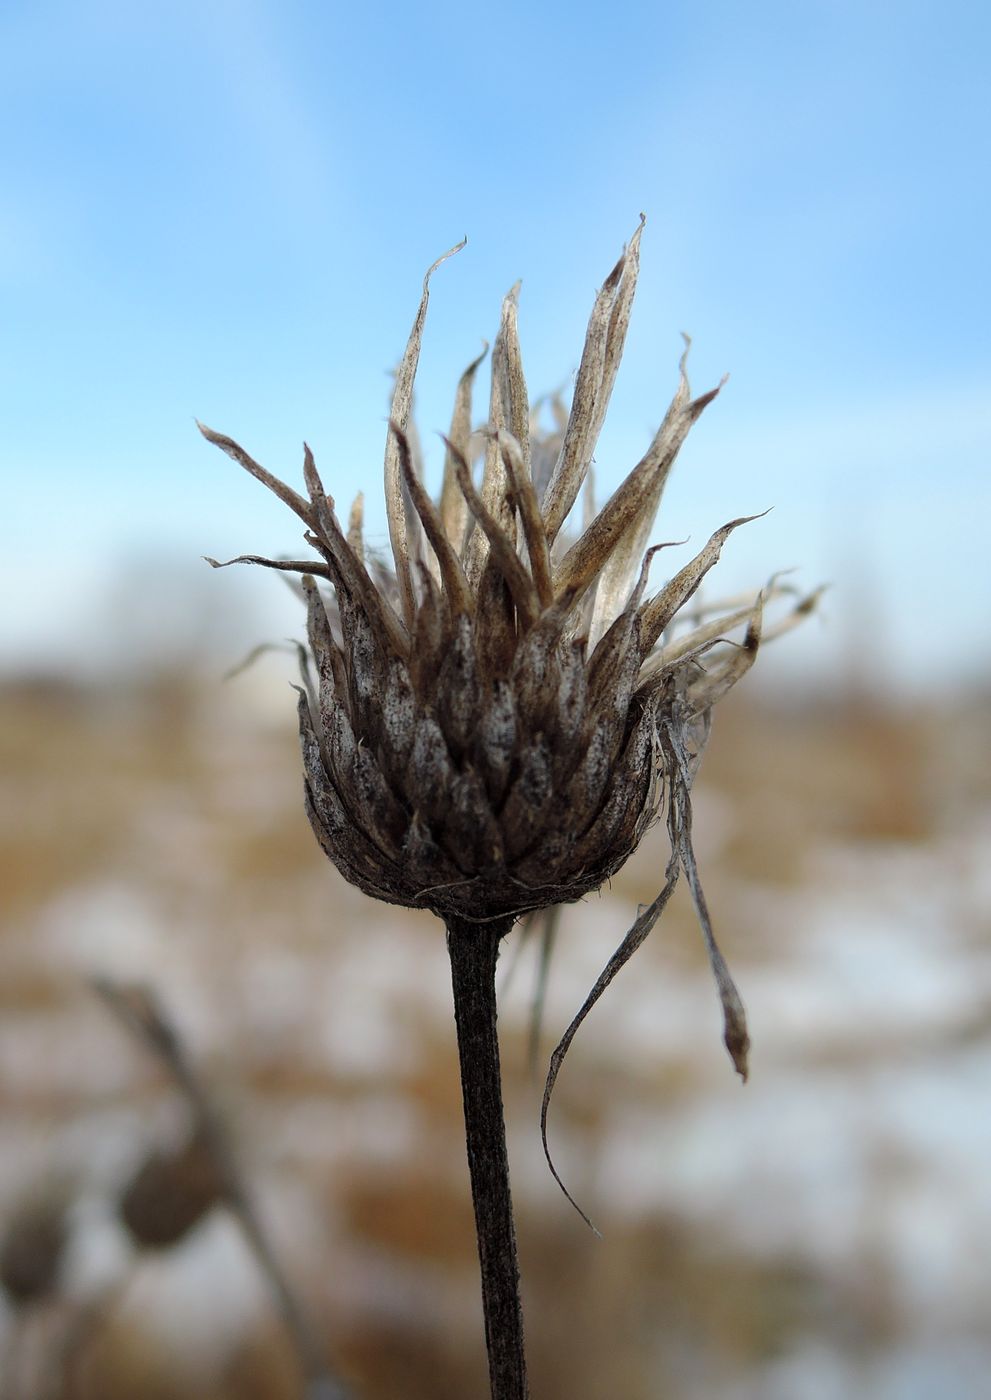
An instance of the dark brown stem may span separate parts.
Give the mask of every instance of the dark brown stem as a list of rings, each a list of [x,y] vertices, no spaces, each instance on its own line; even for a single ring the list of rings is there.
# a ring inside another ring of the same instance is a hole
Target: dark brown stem
[[[480,1264],[484,1321],[492,1400],[528,1400],[516,1242],[510,1190],[498,1047],[495,972],[500,940],[512,928],[513,920],[482,925],[448,918],[447,925],[465,1117],[467,1151]]]

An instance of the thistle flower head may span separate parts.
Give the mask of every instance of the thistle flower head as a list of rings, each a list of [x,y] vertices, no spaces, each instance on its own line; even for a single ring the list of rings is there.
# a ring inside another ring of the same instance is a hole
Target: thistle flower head
[[[346,878],[374,897],[462,920],[489,921],[578,898],[605,882],[635,849],[681,769],[689,770],[700,750],[712,704],[751,664],[761,636],[763,594],[687,618],[686,606],[741,518],[721,525],[701,550],[656,592],[647,591],[651,531],[664,485],[685,436],[720,388],[692,398],[683,361],[675,396],[645,455],[579,535],[566,537],[565,524],[585,485],[624,346],[637,278],[642,221],[594,301],[570,410],[552,434],[541,432],[527,395],[517,331],[517,287],[506,296],[492,353],[488,421],[473,435],[470,397],[481,357],[466,368],[457,389],[439,501],[433,502],[424,486],[410,413],[432,267],[395,381],[385,453],[385,488],[392,556],[388,567],[364,553],[360,496],[343,528],[308,447],[304,447],[305,496],[272,476],[231,439],[201,426],[203,434],[274,491],[303,520],[315,560],[240,559],[302,574],[315,681],[300,691],[299,712],[308,814],[319,842]],[[481,478],[472,471],[473,446],[481,442]],[[745,633],[737,645],[722,642],[733,627]]]

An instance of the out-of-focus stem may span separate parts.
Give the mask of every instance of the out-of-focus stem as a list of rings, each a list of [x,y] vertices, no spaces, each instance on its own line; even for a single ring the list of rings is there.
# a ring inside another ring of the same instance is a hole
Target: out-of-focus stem
[[[467,1151],[480,1264],[483,1308],[492,1400],[528,1400],[517,1252],[510,1189],[502,1095],[496,1007],[495,972],[500,940],[513,926],[513,921],[480,924],[451,918],[447,926],[464,1107]]]
[[[241,1173],[226,1130],[177,1033],[149,988],[142,986],[121,987],[106,979],[96,979],[93,985],[108,1006],[128,1028],[155,1052],[188,1102],[198,1132],[222,1181],[224,1200],[236,1221],[269,1287],[276,1306],[294,1346],[305,1382],[305,1400],[348,1400],[348,1393],[330,1372],[318,1342],[257,1213]]]

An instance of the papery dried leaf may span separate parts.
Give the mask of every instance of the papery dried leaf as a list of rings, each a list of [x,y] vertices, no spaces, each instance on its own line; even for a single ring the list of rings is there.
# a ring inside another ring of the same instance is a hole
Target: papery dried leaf
[[[586,824],[592,819],[597,809],[609,775],[612,744],[613,725],[607,717],[599,717],[592,726],[579,763],[567,787],[565,797],[566,803],[576,815],[576,820],[583,819]]]
[[[639,225],[632,236],[624,254],[624,266],[616,298],[611,311],[607,332],[601,380],[589,433],[589,443],[593,453],[602,428],[623,353],[639,272],[639,254],[641,237],[646,220],[641,212]]]
[[[572,856],[575,868],[588,869],[612,849],[621,827],[635,827],[637,814],[642,811],[651,782],[650,756],[653,725],[653,716],[642,716],[630,735],[621,758],[612,760],[605,803],[574,845]],[[629,847],[624,846],[623,859]]]
[[[588,696],[588,684],[582,644],[573,642],[561,644],[559,661],[560,669],[560,681],[555,698],[555,709],[550,728],[557,738],[555,761],[555,783],[560,782],[573,767],[577,757],[575,746],[586,719]],[[566,757],[565,763],[558,762],[561,755]]]

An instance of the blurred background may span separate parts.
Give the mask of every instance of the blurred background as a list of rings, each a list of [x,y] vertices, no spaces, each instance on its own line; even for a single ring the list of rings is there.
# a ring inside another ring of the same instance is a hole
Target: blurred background
[[[537,1128],[543,1065],[640,903],[654,897],[666,853],[657,830],[608,891],[564,912],[550,974],[538,1075],[528,1062],[537,941],[506,953],[501,1023],[534,1397],[550,1400],[980,1399],[991,1362],[991,928],[987,518],[989,502],[987,16],[969,3],[633,6],[607,17],[567,5],[353,10],[303,0],[145,6],[40,2],[0,13],[0,471],[0,782],[0,1393],[4,1400],[297,1396],[300,1383],[263,1277],[199,1167],[182,1157],[190,1111],[163,1066],[93,993],[94,975],[153,986],[216,1106],[277,1254],[357,1400],[458,1400],[484,1392],[484,1359],[445,948],[434,920],[372,905],[347,887],[316,849],[301,809],[289,646],[224,683],[252,646],[301,636],[298,604],[279,578],[250,569],[211,573],[199,556],[300,552],[294,517],[196,434],[194,416],[234,436],[271,469],[298,484],[304,436],[342,510],[363,489],[371,543],[386,543],[380,483],[389,385],[431,260],[467,232],[469,245],[433,279],[416,406],[432,487],[458,374],[496,329],[501,296],[520,277],[523,358],[532,394],[571,386],[594,293],[645,211],[641,287],[595,474],[603,498],[642,454],[673,390],[684,328],[697,390],[733,375],[682,453],[657,525],[658,539],[690,539],[677,564],[727,518],[775,507],[728,542],[712,592],[730,594],[793,566],[797,588],[831,583],[818,615],[769,649],[719,712],[696,795],[696,843],[710,906],[748,1008],[754,1045],[751,1083],[741,1089],[721,1048],[718,1008],[689,908],[679,900],[579,1033],[550,1114],[557,1165],[604,1237],[590,1234],[548,1175]],[[186,1163],[172,1231],[139,1224],[158,1163]]]

